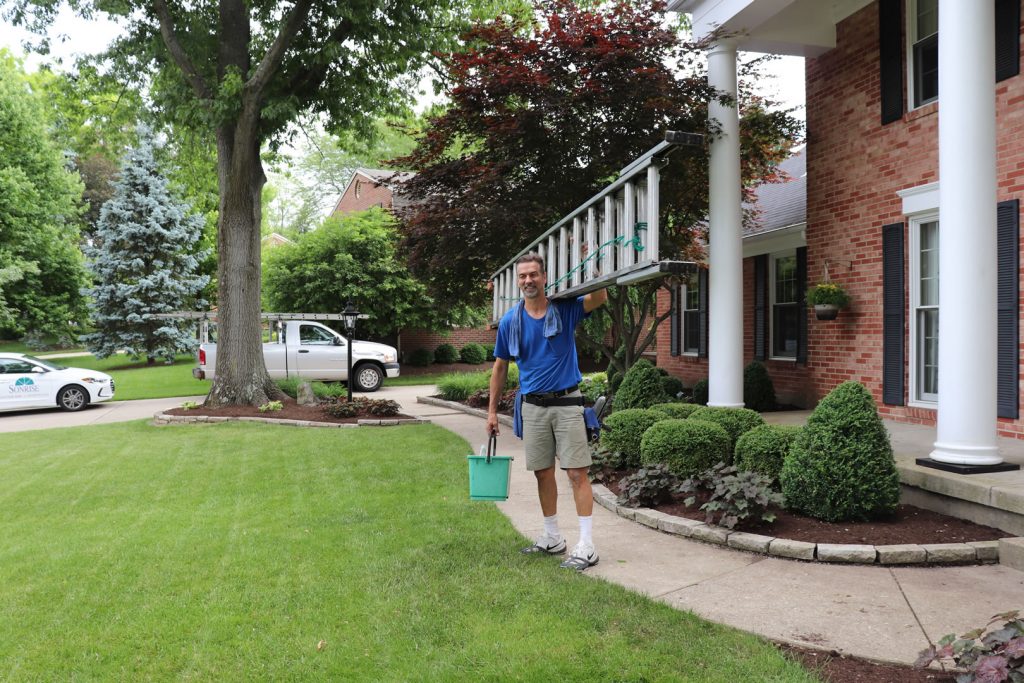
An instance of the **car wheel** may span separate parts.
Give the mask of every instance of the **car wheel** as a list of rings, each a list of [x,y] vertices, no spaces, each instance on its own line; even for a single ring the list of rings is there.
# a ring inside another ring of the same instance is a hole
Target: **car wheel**
[[[355,369],[355,388],[360,391],[367,392],[372,392],[376,391],[382,386],[384,378],[384,373],[378,366],[371,364],[364,364]]]
[[[61,389],[57,397],[57,405],[62,409],[68,411],[77,411],[82,409],[88,405],[89,401],[89,394],[83,387],[76,385],[70,385]]]

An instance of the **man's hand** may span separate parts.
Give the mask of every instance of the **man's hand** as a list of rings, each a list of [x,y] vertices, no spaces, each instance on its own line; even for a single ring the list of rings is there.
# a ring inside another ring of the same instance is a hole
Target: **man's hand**
[[[488,415],[486,428],[488,438],[492,435],[496,436],[500,434],[498,415],[490,412]]]
[[[505,384],[507,377],[509,364],[508,359],[496,358],[492,371],[491,381],[489,387],[489,395],[488,415],[486,428],[488,437],[493,434],[498,436],[499,432],[499,425],[497,413],[499,401],[504,389]]]

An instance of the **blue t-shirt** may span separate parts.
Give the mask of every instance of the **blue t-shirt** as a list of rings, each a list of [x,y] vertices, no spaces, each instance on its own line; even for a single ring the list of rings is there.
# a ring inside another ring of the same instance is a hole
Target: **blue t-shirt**
[[[583,378],[579,370],[575,341],[575,327],[588,314],[584,312],[583,297],[568,301],[549,301],[548,306],[554,306],[561,318],[562,332],[548,339],[543,335],[544,319],[533,319],[523,307],[521,314],[521,336],[519,344],[519,357],[512,359],[509,352],[508,338],[512,315],[520,311],[518,305],[504,315],[499,323],[494,352],[495,357],[515,361],[518,366],[521,393],[538,393],[562,390],[580,383]]]

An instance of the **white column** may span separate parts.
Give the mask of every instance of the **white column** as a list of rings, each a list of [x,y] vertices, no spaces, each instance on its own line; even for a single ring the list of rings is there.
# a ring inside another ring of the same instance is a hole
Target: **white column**
[[[740,156],[738,111],[735,106],[723,106],[715,98],[709,103],[709,117],[720,125],[721,136],[713,140],[710,147],[709,174],[709,341],[709,406],[743,407],[743,391],[742,232]],[[723,40],[710,47],[708,58],[709,85],[735,98],[737,93],[737,53],[735,42]]]
[[[996,145],[994,79],[994,10],[992,2],[963,2],[959,0],[939,0],[939,158],[940,244],[939,393],[936,440],[931,458],[939,462],[974,465],[1000,464],[996,429],[997,339]]]

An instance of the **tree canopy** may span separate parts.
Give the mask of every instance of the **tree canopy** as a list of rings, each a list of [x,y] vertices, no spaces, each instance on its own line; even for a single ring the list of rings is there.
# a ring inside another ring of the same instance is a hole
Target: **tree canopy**
[[[703,66],[703,45],[685,44],[664,19],[665,4],[659,0],[626,1],[582,7],[568,0],[536,0],[534,25],[510,18],[475,24],[462,38],[468,49],[445,55],[450,108],[430,120],[413,153],[399,160],[419,172],[404,188],[413,201],[404,215],[404,249],[414,272],[431,280],[433,294],[443,302],[487,299],[484,283],[494,270],[560,218],[614,179],[622,168],[663,139],[666,129],[715,135],[715,128],[709,124],[707,102],[722,95],[709,88]],[[662,175],[661,252],[692,254],[696,226],[707,216],[707,154],[703,151],[674,154]],[[741,100],[743,172],[747,185],[771,175],[799,130],[799,123],[785,113],[769,111],[762,100],[745,95]]]
[[[270,309],[281,311],[315,312],[340,312],[350,300],[362,312],[371,316],[359,324],[360,334],[382,337],[404,327],[429,327],[437,313],[427,295],[425,287],[411,276],[403,263],[396,258],[398,236],[394,217],[384,209],[375,208],[329,219],[317,230],[298,236],[295,244],[267,249],[264,276],[265,298]]]
[[[49,137],[47,127],[48,117],[38,92],[33,92],[20,64],[5,51],[0,50],[0,336],[26,336],[31,340],[45,337],[74,338],[74,324],[85,319],[85,302],[79,290],[87,283],[82,258],[77,245],[79,235],[77,225],[82,186],[76,173],[69,168],[65,156]]]

